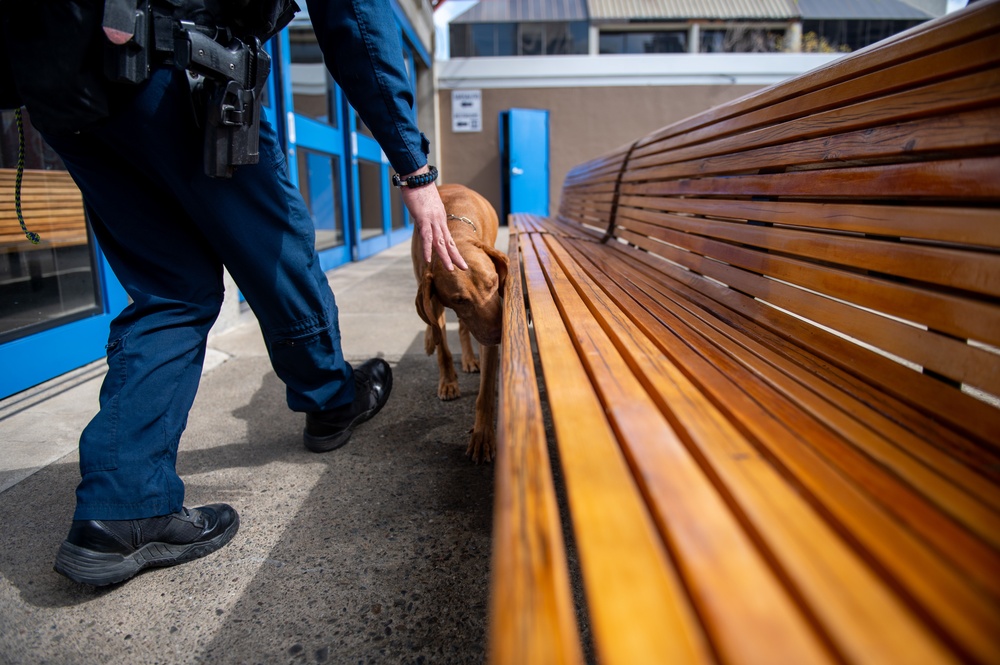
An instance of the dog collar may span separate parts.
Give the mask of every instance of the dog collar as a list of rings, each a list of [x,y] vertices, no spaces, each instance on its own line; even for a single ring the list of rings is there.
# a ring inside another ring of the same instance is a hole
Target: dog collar
[[[465,217],[462,217],[451,214],[447,214],[447,218],[462,221],[470,225],[476,233],[479,233],[474,223],[469,219]]]

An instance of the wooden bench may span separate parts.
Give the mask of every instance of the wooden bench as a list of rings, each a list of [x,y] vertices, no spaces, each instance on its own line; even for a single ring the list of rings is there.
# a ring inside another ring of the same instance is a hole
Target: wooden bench
[[[1000,663],[1000,410],[990,398],[1000,389],[1000,0],[980,2],[804,75],[684,120],[575,169],[567,176],[557,217],[512,216],[501,364],[489,649],[491,663],[576,663],[586,659],[578,618],[585,615],[595,658],[602,663]],[[560,468],[586,607],[576,608],[552,469]],[[544,385],[559,460],[550,462],[538,382]]]
[[[29,169],[23,173],[21,198],[22,212],[28,229],[41,235],[41,242],[36,246],[27,240],[17,217],[15,203],[16,169],[0,169],[0,254],[56,247],[86,244],[88,240],[82,195],[68,172]]]

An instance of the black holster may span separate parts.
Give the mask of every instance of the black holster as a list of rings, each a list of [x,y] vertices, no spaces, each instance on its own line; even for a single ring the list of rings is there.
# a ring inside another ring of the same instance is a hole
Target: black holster
[[[225,44],[219,41],[220,36],[210,37],[191,24],[182,21],[175,34],[174,64],[177,68],[187,70],[193,96],[199,106],[203,105],[204,153],[204,166],[206,174],[213,177],[231,177],[237,165],[256,164],[259,160],[259,131],[263,88],[270,71],[270,58],[256,37],[250,45],[234,37],[223,37]]]

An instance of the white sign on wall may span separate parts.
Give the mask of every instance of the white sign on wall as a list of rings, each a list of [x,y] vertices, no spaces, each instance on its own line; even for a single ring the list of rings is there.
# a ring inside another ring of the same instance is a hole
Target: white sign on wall
[[[452,90],[452,132],[482,132],[482,99],[481,90]]]

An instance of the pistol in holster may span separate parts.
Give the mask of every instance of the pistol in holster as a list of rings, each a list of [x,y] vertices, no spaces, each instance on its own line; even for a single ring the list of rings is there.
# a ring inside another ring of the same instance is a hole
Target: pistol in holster
[[[270,57],[256,37],[249,44],[231,36],[224,37],[224,43],[202,32],[192,24],[182,21],[175,32],[174,58],[176,67],[198,75],[202,80],[194,79],[201,88],[199,97],[204,102],[204,165],[206,174],[215,177],[231,177],[237,165],[256,164],[259,160],[259,135],[262,95],[271,65]]]

